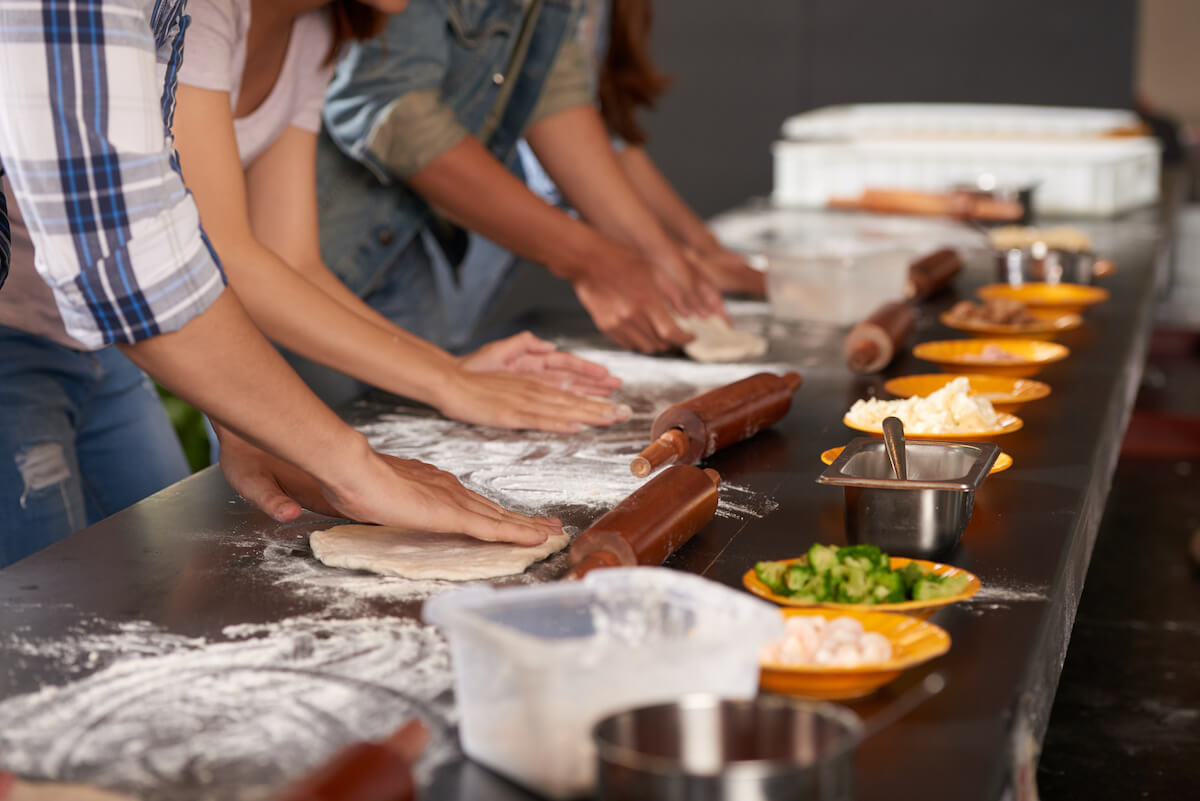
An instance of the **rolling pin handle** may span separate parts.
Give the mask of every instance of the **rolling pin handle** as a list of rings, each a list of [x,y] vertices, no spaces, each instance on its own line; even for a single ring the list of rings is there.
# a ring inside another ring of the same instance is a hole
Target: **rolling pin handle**
[[[655,468],[668,462],[680,459],[687,453],[690,443],[687,434],[678,428],[671,428],[662,434],[631,461],[630,468],[633,475],[642,478],[648,476]]]
[[[706,468],[702,471],[712,480],[714,486],[719,486],[721,479],[719,472],[711,468]]]

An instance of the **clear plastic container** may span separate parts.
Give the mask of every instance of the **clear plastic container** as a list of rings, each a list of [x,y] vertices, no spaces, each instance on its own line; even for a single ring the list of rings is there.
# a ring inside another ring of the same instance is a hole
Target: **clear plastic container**
[[[873,243],[852,239],[828,239],[783,244],[764,251],[767,265],[767,295],[772,313],[776,318],[826,323],[841,326],[852,325],[863,319],[883,303],[904,299],[908,265],[922,254],[915,249],[892,244]]]
[[[715,582],[664,568],[607,568],[587,575],[582,581],[499,589],[472,587],[436,596],[425,604],[424,619],[441,627],[450,642],[462,745],[467,756],[546,796],[563,799],[591,792],[595,781],[595,753],[589,730],[602,717],[624,708],[669,701],[694,691],[741,699],[754,697],[758,687],[758,647],[784,633],[776,607]]]

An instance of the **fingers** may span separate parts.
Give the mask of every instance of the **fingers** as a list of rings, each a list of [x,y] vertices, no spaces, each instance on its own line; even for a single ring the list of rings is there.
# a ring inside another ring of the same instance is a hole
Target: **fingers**
[[[232,485],[241,495],[278,522],[288,522],[298,517],[302,510],[301,505],[286,494],[272,475],[264,470],[253,470],[244,472],[226,471],[226,475]]]

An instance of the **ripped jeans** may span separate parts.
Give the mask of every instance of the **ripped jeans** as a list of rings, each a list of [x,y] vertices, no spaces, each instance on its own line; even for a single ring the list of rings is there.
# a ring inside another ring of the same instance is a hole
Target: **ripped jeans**
[[[189,470],[179,442],[150,380],[114,347],[92,352],[73,350],[16,329],[0,326],[0,568],[47,546],[189,475]]]

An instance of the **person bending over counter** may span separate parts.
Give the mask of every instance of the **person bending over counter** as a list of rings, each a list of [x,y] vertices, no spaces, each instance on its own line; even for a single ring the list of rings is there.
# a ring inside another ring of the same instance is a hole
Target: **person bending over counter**
[[[723,292],[765,297],[765,274],[749,265],[745,257],[724,247],[660,172],[644,147],[649,138],[635,116],[639,106],[652,108],[672,81],[657,70],[650,55],[653,0],[584,0],[578,36],[588,60],[600,112],[614,146],[617,159],[627,179],[661,225],[681,247],[685,256]],[[523,140],[518,146],[526,182],[535,193],[557,206],[565,201]]]
[[[612,403],[576,395],[607,395],[620,383],[601,366],[564,352],[526,332],[486,346],[459,359],[397,326],[349,291],[320,260],[315,168],[316,139],[324,93],[333,69],[333,56],[346,39],[374,34],[388,16],[379,11],[347,0],[190,0],[187,57],[182,68],[173,130],[185,181],[196,200],[206,232],[220,254],[231,285],[256,323],[273,341],[304,357],[356,379],[348,394],[361,394],[367,384],[424,402],[455,419],[490,426],[571,432],[588,425],[608,425],[624,417]]]
[[[353,290],[387,318],[448,348],[466,344],[505,278],[508,250],[543,265],[568,281],[597,326],[617,344],[647,352],[666,350],[691,340],[671,316],[725,314],[718,289],[690,261],[649,210],[620,167],[594,103],[586,55],[577,37],[577,7],[571,0],[530,0],[524,3],[476,3],[412,0],[405,14],[391,19],[380,38],[353,44],[338,65],[326,99],[324,118],[327,134],[318,145],[318,205],[321,216],[321,244],[326,263]],[[582,218],[576,218],[536,197],[518,176],[517,141],[523,136]],[[463,231],[472,230],[488,239],[471,241]]]
[[[183,2],[118,0],[76,7],[67,15],[57,0],[15,3],[0,0],[0,156],[35,243],[37,270],[53,291],[67,333],[89,350],[113,345],[168,388],[210,415],[222,433],[222,468],[236,489],[278,520],[295,519],[302,506],[359,520],[438,531],[456,531],[483,539],[533,544],[562,529],[559,520],[518,515],[466,489],[452,476],[429,465],[382,455],[317,399],[253,325],[234,292],[226,291],[222,269],[200,226],[196,208],[183,183],[169,133],[188,20]],[[56,491],[58,470],[39,475],[40,490]],[[1,543],[11,537],[6,519]]]

